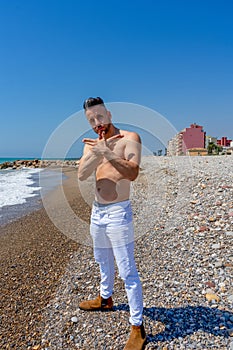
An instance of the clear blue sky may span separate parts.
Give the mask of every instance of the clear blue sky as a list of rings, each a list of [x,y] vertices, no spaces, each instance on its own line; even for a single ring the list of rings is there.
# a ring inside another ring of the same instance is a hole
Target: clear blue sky
[[[36,157],[40,156],[46,142],[52,132],[62,121],[81,109],[83,100],[90,96],[102,96],[106,102],[127,102],[139,104],[154,109],[168,119],[176,129],[180,130],[194,122],[204,126],[206,133],[212,136],[233,138],[233,0],[151,0],[137,1],[121,0],[117,1],[41,0],[0,0],[0,116],[1,120],[0,137],[0,157]]]

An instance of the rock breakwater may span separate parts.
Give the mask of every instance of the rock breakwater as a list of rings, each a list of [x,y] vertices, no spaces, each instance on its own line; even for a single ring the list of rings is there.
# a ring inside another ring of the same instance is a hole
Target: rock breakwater
[[[79,160],[42,160],[38,159],[30,160],[24,159],[26,160],[18,160],[11,162],[8,161],[1,164],[0,163],[0,168],[1,170],[6,169],[10,170],[8,169],[16,170],[24,168],[24,167],[29,168],[37,168],[56,167],[60,167],[58,168],[65,167],[78,167]]]

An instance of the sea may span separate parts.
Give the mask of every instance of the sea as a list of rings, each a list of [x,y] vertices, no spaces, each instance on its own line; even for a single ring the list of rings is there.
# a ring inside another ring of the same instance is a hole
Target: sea
[[[41,194],[42,190],[43,190],[43,194],[52,189],[59,184],[60,177],[57,171],[50,170],[43,173],[43,189],[40,186],[39,178],[44,169],[39,168],[37,169],[21,168],[23,169],[16,170],[6,169],[0,170],[0,227],[1,227],[31,212],[39,209],[42,207]],[[30,158],[26,157],[24,158],[0,158],[0,164],[8,161],[12,162],[15,160],[25,159],[29,160]]]

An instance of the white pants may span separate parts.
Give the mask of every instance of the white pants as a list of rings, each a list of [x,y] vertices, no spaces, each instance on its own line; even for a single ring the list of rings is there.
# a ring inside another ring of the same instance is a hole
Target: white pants
[[[99,263],[101,276],[100,295],[105,299],[109,298],[113,293],[115,269],[114,268],[114,256],[119,272],[120,277],[124,280],[130,311],[130,323],[133,325],[141,325],[142,321],[143,304],[142,297],[142,291],[141,284],[134,259],[134,234],[132,218],[133,216],[130,201],[128,200],[116,203],[104,205],[94,202],[92,210],[90,230],[93,239],[94,251],[94,256],[97,263]]]

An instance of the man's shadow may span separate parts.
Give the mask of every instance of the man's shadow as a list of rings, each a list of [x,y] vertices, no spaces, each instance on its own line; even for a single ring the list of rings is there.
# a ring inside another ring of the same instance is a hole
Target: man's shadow
[[[230,330],[233,331],[233,313],[215,308],[200,306],[185,306],[187,307],[173,308],[158,308],[154,307],[148,308],[144,308],[143,313],[144,317],[147,317],[156,322],[161,322],[164,326],[164,330],[156,334],[147,334],[147,341],[149,342],[166,341],[181,337],[183,338],[196,332],[200,331],[210,333],[216,336],[221,336],[227,338],[229,337]],[[127,304],[122,304],[114,307],[114,310],[119,311],[129,311],[129,308]]]

